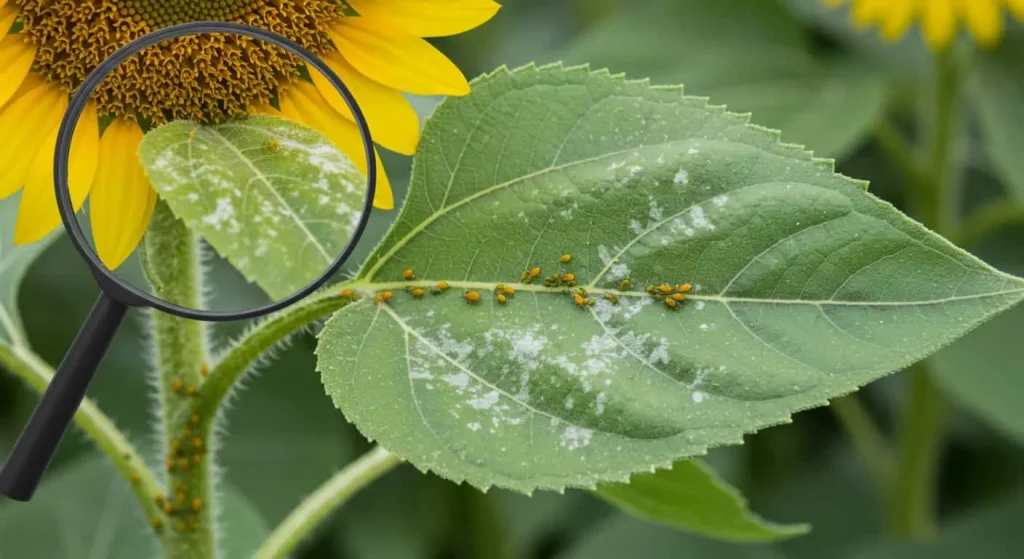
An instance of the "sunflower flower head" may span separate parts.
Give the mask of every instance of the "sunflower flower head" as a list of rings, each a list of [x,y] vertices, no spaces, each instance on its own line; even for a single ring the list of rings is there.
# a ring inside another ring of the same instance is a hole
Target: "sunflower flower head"
[[[154,30],[189,21],[209,20],[232,21],[267,29],[293,40],[320,56],[346,83],[363,110],[377,144],[404,155],[415,152],[421,123],[403,93],[427,95],[466,95],[470,89],[462,72],[424,38],[458,34],[483,24],[500,9],[493,0],[0,0],[0,93],[0,128],[9,131],[8,149],[0,153],[0,199],[22,191],[14,241],[24,244],[42,239],[61,224],[53,191],[52,160],[58,127],[71,94],[94,68],[120,47]],[[108,267],[116,268],[131,254],[147,227],[157,199],[135,154],[144,132],[139,122],[156,125],[180,118],[209,123],[248,114],[272,113],[318,129],[359,166],[365,166],[361,137],[345,102],[322,75],[302,69],[301,61],[277,47],[247,37],[217,34],[178,38],[147,49],[118,67],[97,89],[76,130],[69,164],[71,197],[77,209],[90,199],[90,219],[97,251]],[[393,207],[391,188],[381,166],[375,206],[386,210]]]
[[[903,37],[915,22],[920,22],[924,36],[930,47],[936,50],[944,49],[952,42],[961,24],[966,26],[977,43],[989,47],[997,45],[1002,36],[1006,12],[1020,20],[1024,20],[1024,0],[822,0],[829,6],[851,5],[851,17],[855,25],[860,28],[878,26],[885,40],[894,41]]]

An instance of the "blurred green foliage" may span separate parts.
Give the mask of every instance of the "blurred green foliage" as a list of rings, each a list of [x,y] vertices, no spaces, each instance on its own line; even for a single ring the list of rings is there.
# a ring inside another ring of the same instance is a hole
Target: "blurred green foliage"
[[[798,414],[794,424],[750,436],[743,447],[713,451],[708,462],[751,500],[753,509],[779,522],[810,522],[814,530],[807,536],[775,545],[729,545],[635,519],[584,491],[523,496],[496,490],[483,494],[404,467],[375,483],[332,517],[305,546],[300,558],[392,559],[551,558],[872,558],[1019,557],[1024,545],[1024,417],[1021,337],[1024,311],[1019,308],[986,325],[932,359],[941,387],[956,405],[941,472],[941,535],[929,545],[887,541],[882,525],[882,504],[846,437],[826,408]],[[586,62],[659,84],[685,83],[688,92],[754,115],[753,122],[784,129],[783,140],[807,144],[821,156],[836,157],[840,172],[872,181],[871,191],[905,210],[906,183],[883,155],[873,131],[882,119],[913,128],[916,88],[929,68],[916,35],[892,46],[850,28],[846,12],[827,10],[813,0],[509,0],[495,21],[466,35],[437,41],[470,76],[533,61]],[[229,557],[238,557],[317,485],[369,446],[332,406],[314,369],[312,336],[305,334],[248,380],[230,405],[220,462],[225,483]],[[70,543],[94,552],[89,557],[144,557],[148,553],[137,540],[144,522],[80,433],[68,434],[43,493],[31,505],[0,504],[0,558],[33,559],[12,542],[53,544],[45,558],[78,557],[59,548]],[[988,203],[1012,216],[1024,186],[1020,114],[1024,115],[1024,32],[1016,28],[997,53],[979,53],[966,104],[964,212]],[[31,268],[19,302],[32,347],[51,363],[58,363],[97,293],[91,277],[66,240],[60,238]],[[135,313],[119,335],[90,394],[140,448],[152,449],[142,315]],[[0,375],[0,455],[7,453],[36,398],[9,375]],[[1004,226],[983,235],[975,253],[999,269],[1024,273],[1023,229]],[[898,375],[864,389],[860,395],[888,433],[901,405],[904,380]],[[387,162],[399,204],[409,175],[409,159],[388,155]],[[378,212],[357,257],[364,257],[383,235],[393,214]],[[416,105],[426,117],[437,100],[417,99]],[[239,324],[218,329],[219,340],[238,334]]]

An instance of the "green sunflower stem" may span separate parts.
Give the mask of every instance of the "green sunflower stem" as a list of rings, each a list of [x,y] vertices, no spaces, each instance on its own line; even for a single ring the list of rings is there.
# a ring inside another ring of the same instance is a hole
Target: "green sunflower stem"
[[[163,468],[166,473],[166,491],[159,503],[163,513],[159,534],[164,557],[205,559],[217,557],[216,509],[213,473],[213,414],[198,412],[208,367],[207,331],[204,323],[180,318],[155,311],[151,318],[155,369],[154,382],[157,392]],[[199,242],[189,230],[162,202],[157,206],[143,245],[143,267],[159,298],[187,307],[200,308],[203,302],[203,280]]]
[[[910,388],[900,427],[900,448],[889,505],[889,529],[896,535],[907,539],[924,540],[933,538],[937,532],[936,501],[938,465],[940,461],[946,416],[946,403],[931,377],[925,362],[910,369]],[[917,218],[926,226],[951,239],[959,239],[960,167],[956,148],[960,131],[961,75],[955,52],[944,52],[935,57],[935,80],[925,119],[928,142],[924,169],[928,172],[928,188],[912,189]]]
[[[380,447],[375,447],[332,477],[304,500],[275,530],[259,549],[253,554],[254,559],[280,559],[289,556],[320,524],[329,515],[343,504],[361,489],[401,464],[401,459]]]

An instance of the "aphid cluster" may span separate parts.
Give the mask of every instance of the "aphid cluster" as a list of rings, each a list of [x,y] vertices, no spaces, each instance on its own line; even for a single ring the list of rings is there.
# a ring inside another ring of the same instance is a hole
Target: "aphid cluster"
[[[572,290],[569,292],[575,305],[579,308],[584,309],[594,305],[596,300],[588,297],[588,291],[583,288],[578,288]]]
[[[201,463],[206,444],[202,437],[194,434],[194,427],[200,426],[201,418],[199,414],[193,413],[182,428],[182,436],[171,441],[168,455],[166,459],[166,466],[169,473],[188,476],[193,465],[198,467]],[[170,520],[177,518],[176,528],[181,533],[198,528],[199,515],[203,508],[203,501],[199,498],[190,498],[185,483],[178,483],[173,500],[158,492],[154,497],[155,504]],[[154,515],[151,519],[151,524],[156,531],[163,527],[163,518]]]
[[[509,298],[514,297],[516,292],[514,288],[503,284],[498,284],[495,288],[495,293],[497,301],[502,305],[506,304]]]
[[[692,286],[689,282],[675,286],[668,284],[663,284],[659,286],[650,285],[646,288],[646,292],[654,299],[662,301],[667,308],[675,310],[686,300],[686,294],[692,290]]]

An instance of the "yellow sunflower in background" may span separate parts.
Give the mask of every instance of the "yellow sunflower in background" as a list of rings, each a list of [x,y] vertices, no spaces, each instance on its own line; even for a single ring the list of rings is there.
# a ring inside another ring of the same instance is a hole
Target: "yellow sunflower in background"
[[[949,45],[955,36],[961,22],[965,23],[974,38],[980,45],[991,46],[997,44],[1003,34],[1004,14],[1007,10],[1018,19],[1024,20],[1024,0],[823,0],[827,5],[836,6],[848,3],[852,5],[851,15],[855,24],[860,27],[878,25],[884,38],[894,40],[901,38],[915,21],[921,21],[923,33],[929,45],[936,49],[942,49]]]
[[[352,91],[364,112],[377,145],[399,153],[413,154],[421,131],[417,115],[401,92],[424,95],[466,95],[470,86],[458,68],[423,38],[458,34],[483,24],[500,9],[492,0],[151,0],[0,0],[0,123],[7,145],[0,153],[0,199],[23,189],[15,230],[15,243],[25,244],[41,240],[61,224],[53,189],[52,162],[58,128],[71,94],[94,67],[120,47],[156,29],[188,21],[205,20],[235,21],[267,29],[294,40],[323,58]],[[360,135],[342,98],[321,75],[304,82],[298,61],[280,49],[243,37],[225,34],[180,38],[146,50],[116,69],[97,91],[84,112],[72,144],[69,184],[76,210],[89,198],[92,231],[98,254],[109,267],[116,268],[132,253],[148,226],[157,199],[135,154],[144,133],[138,122],[156,125],[175,119],[210,121],[247,114],[278,111],[271,103],[276,99],[283,116],[322,131],[365,172],[365,160]],[[382,209],[394,208],[390,185],[382,167],[374,205]]]

